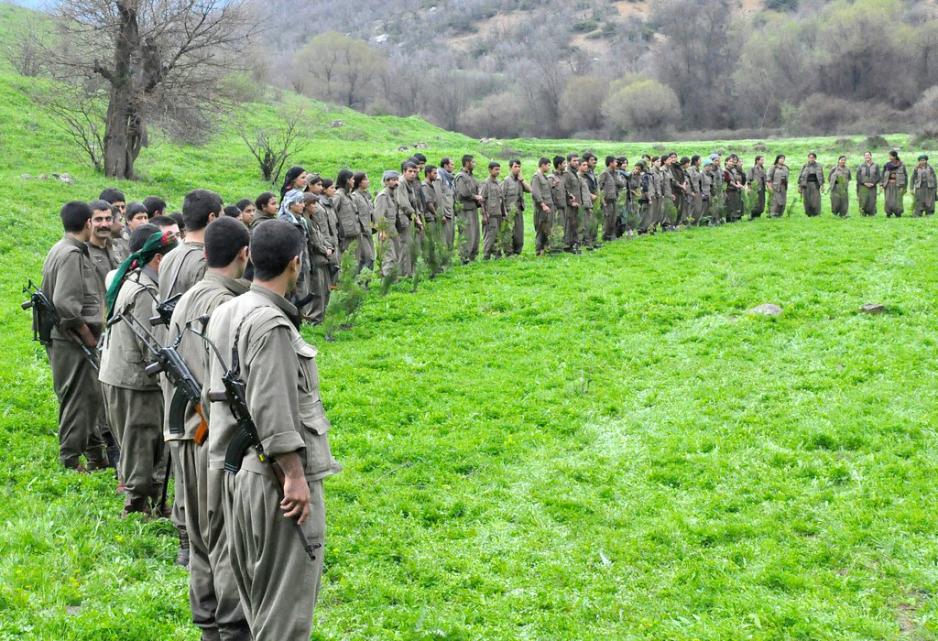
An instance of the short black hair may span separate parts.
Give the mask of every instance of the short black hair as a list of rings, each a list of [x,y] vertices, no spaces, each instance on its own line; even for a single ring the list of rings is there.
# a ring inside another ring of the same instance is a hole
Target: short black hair
[[[555,168],[559,168],[560,165],[565,161],[564,157],[560,155],[556,155],[553,159],[553,164]]]
[[[574,152],[572,152],[567,154],[566,158],[567,162],[568,162],[575,158],[579,158],[578,154]]]
[[[107,211],[112,214],[112,205],[105,200],[101,199],[97,199],[89,202],[88,205],[92,211]]]
[[[582,158],[584,161],[588,161],[597,157],[591,152],[588,151],[583,154]]]
[[[611,165],[616,162],[617,162],[615,157],[610,155],[605,158],[605,166],[609,167]]]
[[[451,158],[447,157],[443,157],[439,162],[439,166],[442,167],[452,162]]]
[[[169,216],[161,215],[150,218],[149,223],[155,225],[161,229],[172,226],[177,224],[175,220]]]
[[[242,222],[230,217],[224,217],[215,221],[207,227],[204,237],[204,249],[208,268],[222,268],[231,264],[242,248],[248,246],[250,242],[250,234],[247,228]]]
[[[299,230],[291,224],[283,220],[275,219],[256,227],[250,241],[250,248],[255,280],[267,281],[281,275],[292,260],[301,254],[303,237]]]
[[[223,205],[221,197],[213,191],[202,189],[196,189],[187,193],[184,199],[182,211],[187,230],[196,231],[204,229],[209,224],[209,215],[213,213],[217,215],[221,214]]]
[[[175,221],[179,228],[180,232],[185,231],[185,223],[182,214],[178,212],[174,212],[170,214],[169,213],[169,217]]]
[[[98,198],[112,204],[116,202],[127,202],[124,193],[115,188],[105,188],[100,194]]]
[[[255,205],[258,210],[262,209],[267,206],[271,199],[275,197],[275,194],[271,192],[264,192],[258,196],[254,202]]]
[[[144,199],[143,204],[147,208],[148,214],[151,218],[159,212],[163,212],[167,209],[167,204],[165,200],[156,196],[149,196]]]
[[[491,170],[496,168],[500,168],[501,164],[496,161],[491,161],[488,165],[488,169]]]
[[[550,165],[550,161],[551,160],[546,157],[540,157],[538,161],[538,167],[545,166],[545,165],[549,166]]]
[[[236,203],[236,207],[243,212],[247,207],[253,205],[253,201],[247,198],[245,198],[240,200]]]
[[[65,231],[74,233],[81,232],[92,215],[92,211],[88,204],[82,201],[71,201],[64,204],[60,211],[60,216]]]
[[[427,164],[424,168],[424,176],[426,177],[437,170],[437,167],[433,165]]]
[[[474,156],[469,154],[466,154],[462,156],[461,163],[462,161],[462,166],[464,167],[474,160]]]
[[[427,161],[427,157],[423,154],[418,152],[418,153],[413,154],[413,158],[420,162],[421,163],[425,164]]]
[[[232,205],[224,207],[223,214],[225,215],[223,216],[236,218],[241,215],[242,211],[239,207]]]
[[[131,235],[129,242],[129,247],[132,252],[136,252],[141,249],[152,234],[160,231],[158,227],[150,223],[146,223],[138,227]]]
[[[407,160],[401,163],[401,168],[402,172],[408,169],[417,169],[417,164],[410,160]]]
[[[518,159],[511,159],[509,162],[509,167],[520,166],[522,162]]]
[[[132,202],[127,204],[124,215],[126,220],[130,220],[137,215],[141,213],[146,213],[149,220],[150,215],[146,208],[142,203],[136,202]]]

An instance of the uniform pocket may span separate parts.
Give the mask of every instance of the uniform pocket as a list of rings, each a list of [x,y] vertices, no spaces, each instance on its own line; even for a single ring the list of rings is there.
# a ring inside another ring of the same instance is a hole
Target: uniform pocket
[[[335,472],[337,465],[332,456],[328,441],[329,422],[319,395],[318,374],[315,362],[316,349],[306,343],[301,337],[297,336],[294,340],[294,347],[298,360],[299,374],[299,418],[304,429],[302,435],[305,446],[305,472],[309,478],[321,478]]]

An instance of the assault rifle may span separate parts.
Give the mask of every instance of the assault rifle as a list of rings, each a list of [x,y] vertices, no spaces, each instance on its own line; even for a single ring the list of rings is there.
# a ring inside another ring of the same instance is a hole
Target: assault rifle
[[[152,332],[131,314],[117,314],[108,322],[109,327],[122,320],[127,323],[128,327],[147,348],[154,360],[146,366],[144,371],[152,377],[162,372],[174,387],[174,391],[168,415],[168,428],[171,435],[182,435],[185,431],[185,414],[188,403],[192,403],[201,420],[194,436],[195,442],[201,446],[207,435],[207,426],[201,408],[201,385],[177,350],[183,335],[181,331],[173,342],[165,346],[161,345]]]
[[[267,456],[246,402],[246,385],[241,376],[238,343],[240,326],[233,339],[230,368],[226,363],[217,347],[204,333],[209,316],[204,316],[197,320],[201,322],[203,329],[199,331],[187,326],[188,330],[201,337],[211,350],[225,371],[221,378],[225,391],[209,391],[208,398],[211,402],[225,402],[238,426],[238,432],[229,444],[226,450],[224,468],[230,475],[240,472],[243,458],[249,448],[254,448],[259,461],[269,465],[279,484],[278,490],[284,486],[285,474],[277,461]],[[297,535],[305,552],[312,561],[316,561],[315,550],[322,545],[311,543],[306,536],[299,521],[293,520]]]
[[[56,309],[44,292],[29,279],[27,285],[23,287],[22,292],[29,295],[29,299],[21,304],[21,308],[26,310],[32,309],[34,340],[48,347],[52,344],[52,329],[59,325],[60,319]],[[66,332],[81,349],[85,358],[91,367],[97,372],[99,365],[96,352],[90,348],[78,337],[71,332]]]

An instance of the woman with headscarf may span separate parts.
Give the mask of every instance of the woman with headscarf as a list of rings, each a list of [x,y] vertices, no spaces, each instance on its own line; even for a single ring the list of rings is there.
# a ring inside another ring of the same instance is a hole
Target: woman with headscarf
[[[889,151],[889,159],[883,169],[882,184],[885,195],[885,209],[887,218],[892,216],[901,217],[904,211],[904,198],[908,181],[907,171],[896,150]]]
[[[310,229],[304,214],[304,193],[296,189],[291,189],[285,193],[281,205],[281,210],[277,217],[295,226],[303,235],[304,241],[301,256],[300,272],[293,298],[294,303],[302,314],[306,313],[305,309],[309,304],[309,273],[311,268],[309,251]]]
[[[162,257],[176,246],[177,242],[173,233],[160,231],[154,224],[144,224],[134,231],[130,240],[131,254],[118,268],[106,294],[108,319],[98,377],[101,385],[109,425],[121,447],[118,474],[125,488],[123,517],[133,512],[148,514],[158,506],[161,494],[160,477],[156,472],[163,459],[163,395],[158,374],[149,373],[146,367],[152,358],[147,343],[138,335],[150,331],[150,318],[155,314],[155,302],[158,295],[158,274]]]

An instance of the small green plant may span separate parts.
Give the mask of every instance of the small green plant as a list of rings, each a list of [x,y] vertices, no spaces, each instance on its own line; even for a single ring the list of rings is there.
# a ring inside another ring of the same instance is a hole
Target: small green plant
[[[351,328],[365,300],[367,291],[373,276],[373,272],[367,268],[357,272],[358,264],[358,241],[351,243],[342,255],[341,266],[337,286],[330,298],[323,322],[326,340],[334,340],[338,331],[347,330]]]

